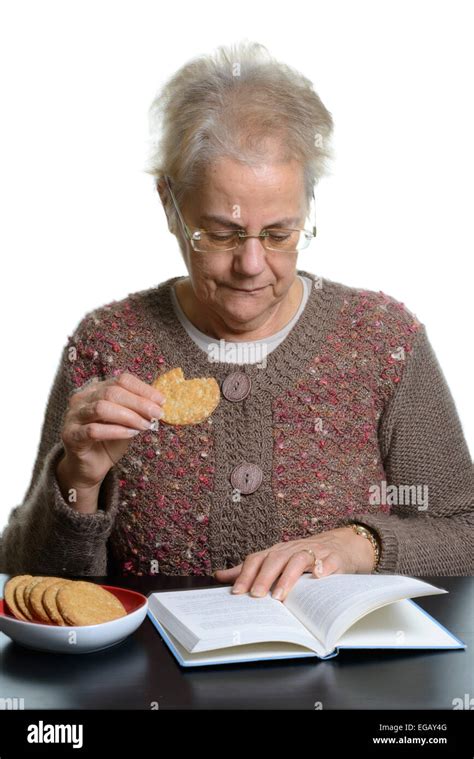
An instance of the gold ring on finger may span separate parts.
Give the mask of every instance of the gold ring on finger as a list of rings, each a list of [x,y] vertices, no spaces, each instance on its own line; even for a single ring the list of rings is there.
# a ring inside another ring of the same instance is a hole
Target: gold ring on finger
[[[316,557],[312,549],[309,549],[305,548],[300,550],[310,553],[313,559],[313,564],[311,568],[312,570],[316,564]]]

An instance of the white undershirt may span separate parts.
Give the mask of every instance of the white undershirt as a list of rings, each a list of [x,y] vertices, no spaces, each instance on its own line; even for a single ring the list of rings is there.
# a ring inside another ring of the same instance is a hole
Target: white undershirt
[[[195,343],[210,356],[214,356],[214,360],[231,362],[240,364],[262,362],[264,356],[271,352],[284,340],[299,318],[304,309],[311,290],[312,280],[307,277],[297,274],[303,283],[303,296],[297,311],[289,322],[277,332],[267,337],[251,341],[227,341],[209,336],[197,329],[187,317],[181,307],[173,286],[171,290],[172,302],[177,316],[184,328]]]

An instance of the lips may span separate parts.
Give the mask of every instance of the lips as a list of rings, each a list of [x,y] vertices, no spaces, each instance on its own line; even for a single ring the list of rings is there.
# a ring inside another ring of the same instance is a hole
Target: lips
[[[235,288],[231,288],[231,289],[242,292],[256,292],[266,288],[266,286],[261,286],[263,287],[251,289]]]

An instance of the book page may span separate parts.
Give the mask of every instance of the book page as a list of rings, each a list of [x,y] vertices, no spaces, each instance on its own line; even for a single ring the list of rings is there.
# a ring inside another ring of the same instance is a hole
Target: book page
[[[353,624],[366,614],[384,605],[400,599],[448,592],[445,590],[408,576],[394,575],[336,574],[321,578],[316,578],[305,572],[286,597],[284,604],[317,638],[323,642],[328,652],[332,651],[341,635]]]
[[[219,648],[208,651],[188,652],[169,631],[164,631],[164,635],[168,638],[169,646],[182,666],[197,666],[226,663],[234,663],[272,659],[282,659],[315,657],[315,653],[300,645],[282,641],[270,642],[264,642]]]
[[[149,601],[150,608],[160,621],[179,641],[189,651],[205,651],[220,647],[259,642],[286,641],[300,644],[322,653],[322,646],[293,614],[279,601],[271,598],[270,594],[262,598],[255,598],[247,594],[231,594],[231,587],[155,593],[150,596]]]
[[[337,642],[337,648],[428,648],[432,649],[441,648],[461,648],[466,646],[410,599],[404,599],[392,603],[369,613],[352,625]]]

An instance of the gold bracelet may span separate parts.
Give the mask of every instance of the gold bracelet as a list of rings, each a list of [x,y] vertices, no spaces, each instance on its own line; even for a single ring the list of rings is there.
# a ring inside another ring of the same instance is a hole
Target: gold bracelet
[[[380,556],[380,549],[379,544],[373,533],[363,525],[355,523],[348,525],[353,529],[355,533],[363,536],[369,540],[373,547],[374,551],[374,563],[371,572],[375,570],[378,565],[379,560]]]

